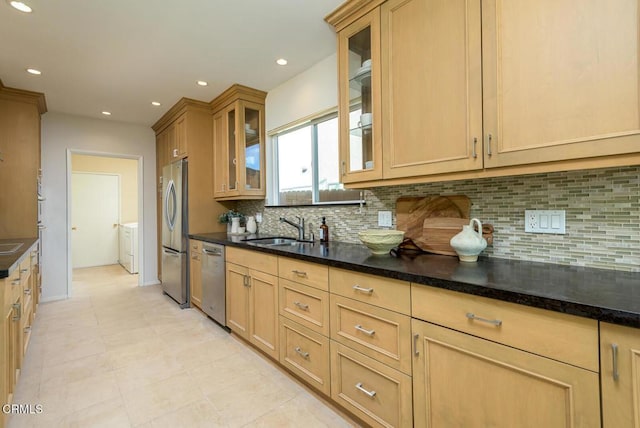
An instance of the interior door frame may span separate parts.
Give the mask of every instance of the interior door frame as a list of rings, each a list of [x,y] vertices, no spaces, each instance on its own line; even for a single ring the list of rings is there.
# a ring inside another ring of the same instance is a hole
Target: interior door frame
[[[138,286],[143,286],[144,270],[144,206],[143,201],[144,197],[143,178],[143,157],[140,155],[130,155],[126,154],[94,151],[71,149],[67,148],[66,153],[66,205],[67,243],[66,247],[67,253],[67,295],[69,299],[73,296],[72,281],[72,249],[71,245],[72,239],[72,226],[71,222],[72,198],[72,155],[84,155],[137,160],[138,214],[138,249],[139,259]]]

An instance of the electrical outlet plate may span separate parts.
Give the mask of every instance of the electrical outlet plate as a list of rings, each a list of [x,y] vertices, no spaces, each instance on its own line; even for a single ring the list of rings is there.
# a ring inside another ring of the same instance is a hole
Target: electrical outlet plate
[[[383,227],[392,227],[392,212],[390,211],[378,211],[378,226]]]
[[[532,233],[561,234],[565,234],[565,210],[525,210],[525,232]]]

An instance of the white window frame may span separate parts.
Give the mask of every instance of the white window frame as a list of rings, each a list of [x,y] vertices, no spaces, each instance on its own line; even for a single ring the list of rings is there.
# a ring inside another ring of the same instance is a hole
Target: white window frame
[[[312,175],[312,203],[298,206],[350,205],[364,203],[362,190],[360,193],[360,198],[353,200],[319,202],[319,172],[317,166],[318,162],[318,153],[317,124],[333,119],[338,119],[338,112],[336,108],[305,118],[273,130],[269,132],[266,146],[267,158],[267,193],[266,206],[280,207],[297,206],[295,205],[281,205],[279,199],[279,184],[278,180],[279,174],[277,137],[280,135],[295,131],[306,127],[313,126],[312,131],[312,157],[311,161]],[[338,153],[340,149],[338,141]]]

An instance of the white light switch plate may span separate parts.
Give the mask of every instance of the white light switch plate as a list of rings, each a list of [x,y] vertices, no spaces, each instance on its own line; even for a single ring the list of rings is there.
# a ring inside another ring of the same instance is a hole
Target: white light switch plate
[[[561,234],[565,234],[565,210],[525,210],[525,232],[534,233]]]
[[[378,211],[378,226],[383,227],[392,227],[392,212],[390,211]]]

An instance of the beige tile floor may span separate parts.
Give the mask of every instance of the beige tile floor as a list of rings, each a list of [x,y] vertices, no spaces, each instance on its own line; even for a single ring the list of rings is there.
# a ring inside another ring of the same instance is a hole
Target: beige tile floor
[[[70,300],[40,304],[34,324],[30,344],[13,403],[43,405],[42,414],[10,416],[8,427],[190,427],[349,427],[354,425],[263,358],[250,350],[245,344],[227,333],[195,309],[182,310],[161,292],[160,286],[137,287],[137,275],[131,275],[118,265],[75,270],[73,285],[74,297]]]

